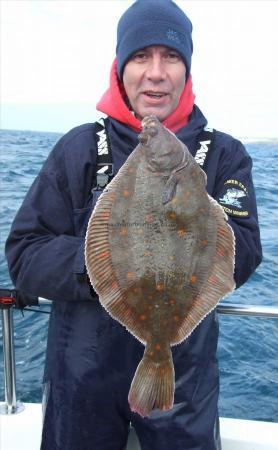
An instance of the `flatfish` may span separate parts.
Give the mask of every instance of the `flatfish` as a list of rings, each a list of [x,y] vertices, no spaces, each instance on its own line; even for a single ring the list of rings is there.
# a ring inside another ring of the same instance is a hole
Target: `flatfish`
[[[171,347],[184,341],[198,325],[217,305],[220,299],[232,291],[235,286],[233,277],[234,269],[235,243],[233,231],[227,222],[227,217],[221,206],[206,193],[206,176],[182,142],[152,115],[143,119],[139,143],[120,170],[101,195],[89,221],[85,243],[86,266],[92,286],[98,294],[100,302],[110,315],[119,322],[145,346],[144,355],[137,368],[130,389],[128,399],[131,410],[145,417],[154,409],[167,410],[172,408],[174,396],[174,370]]]

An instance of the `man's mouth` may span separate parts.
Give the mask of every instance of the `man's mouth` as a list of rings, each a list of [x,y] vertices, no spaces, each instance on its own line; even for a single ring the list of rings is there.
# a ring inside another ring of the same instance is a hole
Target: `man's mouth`
[[[151,98],[155,98],[158,99],[163,97],[167,95],[168,95],[168,94],[164,92],[150,91],[144,91],[143,93],[149,97]]]

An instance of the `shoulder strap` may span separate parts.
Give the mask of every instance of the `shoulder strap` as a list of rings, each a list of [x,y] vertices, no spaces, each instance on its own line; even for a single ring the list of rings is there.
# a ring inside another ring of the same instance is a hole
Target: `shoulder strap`
[[[106,122],[104,118],[100,118],[95,124],[95,131],[97,146],[97,168],[92,190],[103,190],[113,177],[114,173],[114,168],[112,158],[111,146],[106,128]],[[196,152],[194,157],[197,163],[204,169],[210,149],[212,145],[214,134],[214,130],[206,126],[199,134],[197,140]]]
[[[197,143],[195,156],[194,157],[197,163],[203,168],[205,167],[207,160],[208,155],[213,143],[214,133],[214,129],[207,127],[205,127],[199,134],[197,138]]]
[[[97,166],[96,175],[94,179],[93,186],[92,190],[103,190],[106,185],[110,182],[113,177],[114,173],[114,168],[112,158],[112,154],[111,147],[106,127],[106,119],[102,118],[95,122],[95,132],[94,130],[97,146],[97,161],[96,159]]]

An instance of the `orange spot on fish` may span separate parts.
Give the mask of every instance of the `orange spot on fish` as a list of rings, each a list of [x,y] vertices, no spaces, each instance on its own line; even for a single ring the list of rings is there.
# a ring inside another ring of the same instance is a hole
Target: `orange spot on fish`
[[[178,232],[179,237],[184,237],[186,235],[186,231],[183,227],[182,229],[179,229]]]
[[[208,279],[208,282],[213,285],[217,285],[218,283],[218,279],[215,275],[211,275]]]
[[[101,253],[100,252],[99,257],[101,259],[105,259],[109,257],[109,251],[105,251]]]
[[[225,229],[220,227],[219,229],[218,227],[218,234],[222,236],[225,236],[226,232],[226,230]]]
[[[108,198],[112,200],[116,197],[116,193],[114,192],[110,192],[107,196]]]
[[[124,189],[123,192],[123,197],[128,198],[130,194],[128,190],[126,189]]]
[[[125,312],[128,316],[132,316],[133,314],[131,309],[129,308],[128,307],[125,311]]]
[[[115,281],[114,280],[111,284],[111,288],[114,290],[118,288],[118,283]]]
[[[197,277],[194,275],[193,274],[190,278],[190,282],[191,284],[195,284],[197,281]]]
[[[145,217],[145,221],[149,223],[153,221],[153,218],[151,214],[147,214]]]
[[[155,345],[155,349],[159,351],[160,349],[161,351],[161,347],[160,343],[158,343]]]
[[[123,236],[127,235],[127,229],[123,227],[121,227],[119,233],[122,237]]]
[[[176,301],[174,299],[170,299],[169,302],[169,304],[174,305],[176,304]]]
[[[146,315],[142,314],[139,316],[140,321],[141,320],[142,321],[146,320]]]
[[[178,322],[180,320],[180,316],[176,315],[173,317],[174,321]]]
[[[217,255],[221,257],[225,256],[225,249],[222,247],[220,247],[217,252]]]
[[[134,279],[134,272],[127,272],[126,277],[129,281],[130,280]]]
[[[148,295],[148,299],[152,300],[153,299],[153,295]]]
[[[134,293],[137,293],[141,290],[137,287],[135,287],[133,290]]]
[[[169,215],[170,218],[172,219],[176,219],[177,216],[175,212],[171,212]]]
[[[161,283],[160,283],[156,285],[156,290],[160,292],[161,291],[165,289],[165,284]]]

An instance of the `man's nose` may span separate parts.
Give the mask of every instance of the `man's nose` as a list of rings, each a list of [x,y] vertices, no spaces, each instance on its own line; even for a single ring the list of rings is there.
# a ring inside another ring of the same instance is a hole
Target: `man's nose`
[[[154,57],[150,59],[146,72],[146,74],[147,78],[153,81],[159,81],[165,79],[166,74],[165,70],[165,66],[162,58],[158,56],[159,57]]]

